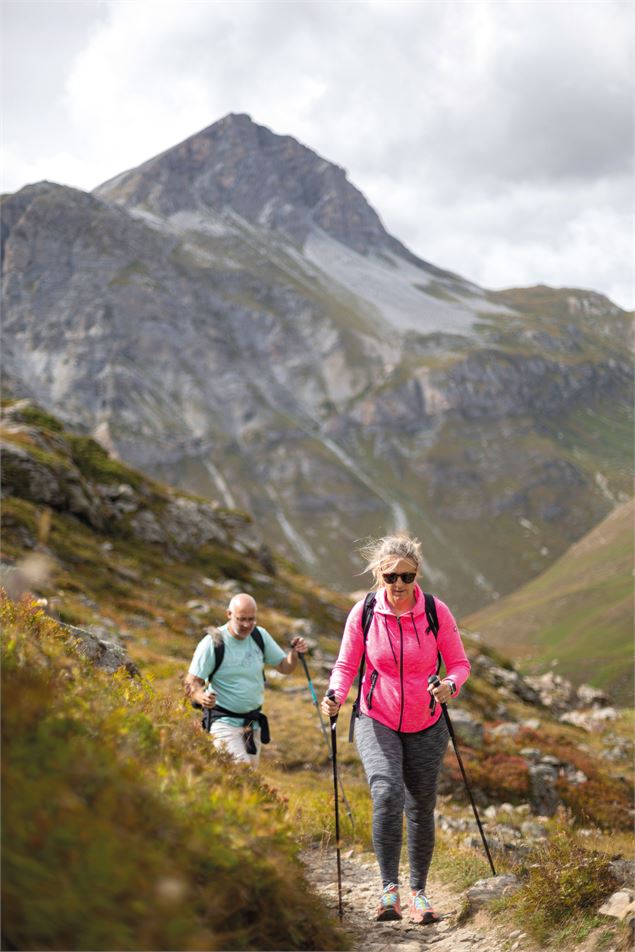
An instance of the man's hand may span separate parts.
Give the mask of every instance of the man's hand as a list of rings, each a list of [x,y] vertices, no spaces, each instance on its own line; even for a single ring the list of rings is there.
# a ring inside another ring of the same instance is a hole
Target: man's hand
[[[298,662],[298,656],[305,653],[308,649],[307,643],[301,636],[296,636],[290,641],[291,648],[286,657],[276,666],[276,670],[284,674],[291,674],[295,669]]]
[[[198,677],[188,673],[185,678],[184,683],[184,688],[186,696],[192,701],[199,704],[204,708],[213,708],[216,704],[216,697],[215,693],[208,693],[204,690],[205,686],[205,681]]]
[[[201,688],[195,692],[193,699],[199,703],[203,708],[210,709],[216,706],[216,694],[207,692]]]

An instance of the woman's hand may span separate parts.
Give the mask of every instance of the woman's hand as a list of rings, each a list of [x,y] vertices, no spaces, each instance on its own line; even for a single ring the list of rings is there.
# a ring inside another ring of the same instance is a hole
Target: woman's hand
[[[435,686],[431,683],[428,687],[428,690],[433,696],[438,703],[443,704],[450,700],[454,693],[452,685],[448,680],[443,680]]]
[[[341,705],[334,698],[330,698],[325,696],[322,700],[320,707],[323,714],[329,717],[333,717],[337,715]]]
[[[297,636],[290,642],[292,650],[299,654],[305,654],[308,650],[308,645],[304,638]]]

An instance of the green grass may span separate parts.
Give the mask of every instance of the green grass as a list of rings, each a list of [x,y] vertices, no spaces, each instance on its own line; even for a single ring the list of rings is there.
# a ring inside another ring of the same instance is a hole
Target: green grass
[[[633,502],[624,504],[541,575],[504,599],[465,619],[468,630],[480,632],[487,643],[503,648],[530,670],[543,670],[557,659],[556,670],[578,683],[584,680],[615,693],[617,702],[631,706],[633,702],[632,685],[623,672],[632,671],[633,657],[632,585],[633,545]]]

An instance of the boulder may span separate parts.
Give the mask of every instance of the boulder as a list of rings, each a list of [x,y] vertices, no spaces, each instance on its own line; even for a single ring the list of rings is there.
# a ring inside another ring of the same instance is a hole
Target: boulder
[[[531,684],[529,680],[522,677],[516,670],[512,670],[498,666],[486,655],[482,654],[477,656],[476,663],[487,681],[508,697],[515,697],[529,704],[538,705],[542,702],[538,692]]]
[[[504,874],[477,881],[467,890],[465,895],[470,912],[474,912],[491,902],[504,896],[512,895],[521,887],[517,877],[512,874]]]
[[[558,778],[558,771],[555,766],[545,763],[529,765],[530,789],[530,801],[533,812],[541,816],[551,817],[555,814],[559,801],[559,797],[556,788],[556,782]]]
[[[623,889],[612,894],[609,898],[598,910],[600,914],[613,917],[622,920],[631,920],[635,918],[635,891],[628,889]]]
[[[110,673],[114,673],[123,667],[131,677],[139,676],[140,672],[137,666],[129,657],[125,649],[114,641],[104,639],[89,631],[66,624],[60,623],[76,638],[80,654],[93,663],[95,667],[103,669]]]
[[[525,678],[527,684],[537,692],[541,703],[555,713],[560,714],[578,707],[578,700],[577,693],[571,682],[551,671],[539,676]]]
[[[613,861],[609,864],[609,868],[617,883],[635,890],[635,860],[618,859]]]

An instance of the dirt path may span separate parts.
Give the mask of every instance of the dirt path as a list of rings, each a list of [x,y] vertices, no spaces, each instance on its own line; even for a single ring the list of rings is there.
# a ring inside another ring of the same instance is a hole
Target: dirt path
[[[480,913],[463,925],[456,925],[456,915],[461,905],[461,894],[434,880],[429,883],[429,895],[436,909],[443,917],[440,924],[425,926],[411,924],[405,912],[402,922],[377,922],[374,917],[380,886],[375,860],[356,856],[349,851],[342,858],[343,926],[354,938],[354,952],[388,952],[394,948],[402,952],[416,952],[429,946],[437,952],[462,952],[473,948],[482,952],[536,952],[536,946],[514,927],[508,929],[498,926],[494,929],[484,913]],[[338,900],[336,855],[334,851],[317,849],[305,851],[303,858],[307,868],[307,877],[327,903],[337,913]],[[408,895],[407,889],[402,888],[402,904]]]

